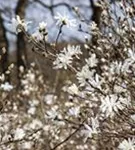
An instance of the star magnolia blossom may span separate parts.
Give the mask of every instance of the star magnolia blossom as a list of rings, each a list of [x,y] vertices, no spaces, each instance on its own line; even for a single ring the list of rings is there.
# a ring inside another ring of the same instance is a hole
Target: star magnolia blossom
[[[23,139],[25,135],[25,131],[23,129],[19,128],[17,128],[14,133],[14,139],[16,140]]]
[[[75,95],[73,94],[78,95],[79,93],[79,91],[77,86],[75,85],[77,84],[73,84],[69,87],[68,88],[68,93],[72,95]]]
[[[95,54],[92,54],[90,58],[86,59],[85,60],[87,64],[89,67],[93,67],[97,66],[98,60],[99,59],[97,59]]]
[[[80,107],[72,107],[73,108],[70,108],[68,113],[71,117],[72,116],[78,117],[78,116],[80,112]]]
[[[1,84],[0,88],[4,90],[5,91],[11,91],[13,88],[14,87],[7,82],[3,83],[5,84]]]
[[[75,27],[76,25],[76,20],[74,19],[70,19],[68,15],[65,13],[62,15],[58,12],[56,16],[54,18],[57,20],[56,25],[62,26],[60,25],[66,25],[69,29],[71,27]]]
[[[128,100],[126,98],[118,97],[117,95],[113,94],[111,95],[107,95],[106,97],[101,99],[102,104],[101,104],[100,108],[103,113],[105,113],[106,118],[107,117],[111,116],[109,117],[113,117],[115,113],[119,111],[119,110],[123,110],[125,107],[123,106],[128,105]]]
[[[134,138],[132,139],[128,138],[126,141],[126,139],[121,142],[118,147],[119,149],[120,150],[135,150],[135,139]]]
[[[25,30],[26,31],[27,31],[27,27],[28,23],[27,23],[23,20],[21,20],[20,16],[17,15],[16,18],[12,18],[11,25],[12,23],[12,28],[13,32],[14,32],[18,33],[22,31],[19,29],[17,29],[20,24]]]
[[[77,75],[76,73],[78,81],[81,87],[82,86],[86,86],[84,85],[88,84],[89,79],[93,78],[93,77],[95,70],[91,70],[90,72],[89,67],[90,66],[86,65],[84,66],[83,66],[81,71],[79,72],[77,72]]]
[[[84,124],[85,129],[81,131],[82,135],[86,136],[85,137],[84,142],[86,142],[88,138],[92,138],[93,136],[94,135],[99,133],[100,132],[99,127],[99,123],[97,118],[91,118],[91,125],[89,126],[88,124]]]
[[[91,21],[90,28],[92,31],[97,29],[97,24],[93,21],[92,23]]]
[[[38,31],[36,31],[36,32],[32,34],[32,38],[33,38],[37,41],[42,41],[44,37],[43,38],[43,34]]]
[[[62,53],[57,54],[57,58],[56,59],[53,63],[54,64],[54,68],[57,69],[62,68],[67,69],[68,66],[72,63],[73,57],[73,56],[77,56],[75,57],[79,58],[78,55],[81,54],[82,54],[80,48],[80,46],[72,46],[68,45],[66,49],[65,47],[61,52]]]
[[[46,23],[42,21],[42,22],[39,23],[39,30],[41,30],[41,31],[46,29],[47,23]]]

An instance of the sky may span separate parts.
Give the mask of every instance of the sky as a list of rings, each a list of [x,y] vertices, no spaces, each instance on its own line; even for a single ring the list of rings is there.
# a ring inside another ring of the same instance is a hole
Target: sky
[[[33,0],[29,0],[29,2],[31,2],[26,9],[25,14],[25,20],[27,21],[31,21],[31,23],[29,26],[29,31],[30,33],[34,33],[37,28],[38,24],[43,21],[48,23],[47,24],[47,25],[49,36],[48,40],[51,41],[55,41],[56,37],[58,33],[58,28],[56,25],[56,21],[49,10],[45,8],[36,2],[33,2]],[[5,10],[6,13],[2,15],[5,21],[5,26],[11,31],[10,23],[12,18],[15,17],[14,10],[16,6],[17,2],[17,0],[0,0],[0,9]],[[65,27],[63,29],[62,35],[59,40],[62,41],[68,41],[72,42],[74,38],[75,39],[83,41],[86,34],[83,34],[78,31],[77,32],[80,22],[85,31],[85,29],[88,27],[86,25],[78,20],[77,19],[78,26],[75,28],[69,29]],[[83,0],[53,0],[53,3],[56,4],[63,2],[65,2],[71,5],[72,6],[78,6],[80,9],[81,14],[85,15],[87,18],[88,19],[90,18],[91,14],[89,0],[81,1]],[[75,17],[75,13],[70,11],[64,6],[60,6],[54,9],[54,15],[58,12],[62,14],[64,12],[68,14],[72,19]],[[10,49],[14,51],[15,47],[16,36],[7,32],[7,35],[10,42]],[[50,5],[52,0],[42,0],[43,3]]]

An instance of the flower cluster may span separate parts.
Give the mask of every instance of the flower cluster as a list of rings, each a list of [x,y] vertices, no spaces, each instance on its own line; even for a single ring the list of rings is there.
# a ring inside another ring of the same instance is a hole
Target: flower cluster
[[[86,21],[86,18],[79,14],[79,9],[75,9],[80,22],[86,24],[87,28],[83,30],[83,26],[80,25],[80,33],[87,34],[91,37],[91,39],[85,38],[83,43],[78,43],[68,44],[62,48],[59,48],[58,43],[59,38],[64,30],[63,26],[72,27],[76,25],[75,20],[66,15],[67,14],[62,15],[59,13],[53,18],[56,19],[56,25],[59,25],[58,34],[55,42],[51,43],[47,41],[46,36],[49,35],[46,22],[41,22],[37,28],[36,32],[31,35],[27,33],[27,24],[18,16],[12,20],[12,21],[17,32],[21,32],[17,25],[21,25],[25,30],[23,31],[37,53],[43,55],[45,52],[45,60],[46,64],[43,69],[34,65],[25,71],[23,67],[20,67],[20,88],[17,88],[11,84],[5,81],[3,75],[1,74],[0,79],[1,83],[0,87],[1,91],[0,110],[2,112],[0,115],[0,137],[2,150],[6,150],[8,145],[10,149],[45,149],[72,149],[87,150],[106,149],[135,150],[135,99],[134,93],[135,85],[135,46],[134,42],[135,36],[134,21],[135,15],[134,10],[135,2],[116,2],[119,10],[122,16],[117,16],[116,12],[109,2],[104,0],[99,2],[103,10],[100,17],[100,25],[93,21],[90,23]],[[51,65],[46,66],[51,59],[53,69],[50,76],[45,75],[49,70]]]
[[[76,58],[80,58],[77,56],[80,54],[82,54],[80,47],[81,46],[74,46],[68,45],[66,49],[65,47],[61,52],[62,53],[57,54],[57,57],[55,61],[53,62],[54,66],[55,69],[62,68],[67,69],[68,66],[70,66],[73,60],[73,56],[78,57]]]

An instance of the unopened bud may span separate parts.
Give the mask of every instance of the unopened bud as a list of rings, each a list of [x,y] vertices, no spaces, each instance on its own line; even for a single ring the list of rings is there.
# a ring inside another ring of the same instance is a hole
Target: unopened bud
[[[2,53],[5,54],[6,52],[6,48],[4,46],[2,49]]]

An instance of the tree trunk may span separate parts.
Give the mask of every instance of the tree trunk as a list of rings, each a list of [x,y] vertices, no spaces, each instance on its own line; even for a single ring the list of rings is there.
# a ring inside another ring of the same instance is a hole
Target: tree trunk
[[[98,5],[94,3],[94,0],[90,0],[91,5],[92,13],[91,21],[94,21],[97,25],[97,26],[100,30],[100,21],[102,10],[101,6]],[[93,45],[97,46],[97,37],[95,36],[93,36],[91,41]]]
[[[8,47],[9,49],[8,41],[6,35],[6,30],[4,25],[4,21],[2,17],[2,13],[0,13],[0,54],[2,57],[0,61],[1,66],[0,67],[0,71],[3,73],[7,70],[8,66]],[[3,50],[3,48],[6,49],[6,52],[3,52],[2,48]]]
[[[19,32],[21,33],[18,33],[17,38],[17,62],[18,76],[19,79],[19,68],[20,66],[24,66],[26,69],[28,61],[27,57],[25,41],[25,37],[24,37],[23,33]],[[21,18],[21,19],[23,18],[24,20],[25,16],[25,9],[27,5],[28,1],[26,0],[18,0],[18,1],[15,12],[17,16],[18,14]]]

